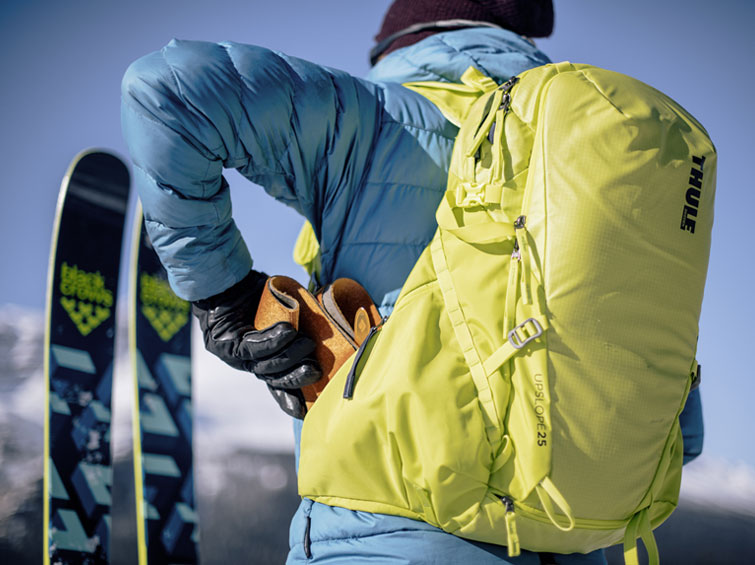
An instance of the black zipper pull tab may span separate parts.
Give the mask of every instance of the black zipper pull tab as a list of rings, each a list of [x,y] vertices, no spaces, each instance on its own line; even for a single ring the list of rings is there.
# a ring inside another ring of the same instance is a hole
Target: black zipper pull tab
[[[521,550],[516,526],[515,515],[515,508],[513,499],[507,496],[500,497],[500,498],[506,509],[505,518],[507,537],[507,545],[509,557],[515,557],[521,554]]]
[[[388,317],[384,317],[378,325],[372,327],[356,353],[354,361],[347,376],[343,394],[343,399],[351,399],[353,395],[357,376],[356,371],[360,360],[365,350],[367,345],[378,330],[382,328]]]
[[[514,244],[513,251],[511,256],[513,260],[521,260],[521,253],[518,238],[514,238]],[[515,230],[519,230],[525,227],[526,223],[526,216],[520,215],[514,222],[514,226]]]

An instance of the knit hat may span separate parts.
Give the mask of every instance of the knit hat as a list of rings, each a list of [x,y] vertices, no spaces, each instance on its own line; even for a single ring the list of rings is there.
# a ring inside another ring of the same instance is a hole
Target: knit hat
[[[526,37],[547,37],[552,33],[554,20],[552,0],[394,0],[386,13],[380,30],[375,38],[377,44],[370,53],[370,60],[373,65],[380,56],[417,42],[432,34],[445,29],[458,29],[478,25],[504,28]]]

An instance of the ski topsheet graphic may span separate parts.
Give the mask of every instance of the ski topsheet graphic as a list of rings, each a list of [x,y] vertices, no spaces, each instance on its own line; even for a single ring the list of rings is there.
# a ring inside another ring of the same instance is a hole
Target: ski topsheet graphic
[[[141,209],[137,208],[134,230],[131,294],[131,355],[135,378],[136,399],[134,414],[134,457],[139,553],[139,565],[170,563],[192,564],[198,562],[198,527],[193,484],[192,449],[191,358],[191,321],[190,304],[178,298],[169,287],[167,275],[150,243],[143,225]]]
[[[92,564],[109,562],[110,516],[112,475],[110,441],[111,404],[117,288],[124,222],[128,206],[129,173],[122,161],[109,153],[89,149],[73,159],[61,186],[54,229],[48,281],[45,345],[46,398],[44,464],[44,564]]]

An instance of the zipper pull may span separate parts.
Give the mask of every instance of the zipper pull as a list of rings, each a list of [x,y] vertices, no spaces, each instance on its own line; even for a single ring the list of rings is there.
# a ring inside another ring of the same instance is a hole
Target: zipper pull
[[[505,519],[507,537],[508,557],[515,557],[521,554],[521,550],[518,535],[516,527],[514,502],[510,497],[506,496],[499,497],[506,508]]]
[[[529,253],[526,229],[526,215],[520,215],[514,223],[514,227],[517,232],[516,241],[518,244],[517,249],[517,253],[522,263],[521,289],[522,299],[525,304],[533,304],[533,299],[532,290],[530,284],[530,279],[531,273],[529,265],[531,258]]]
[[[519,237],[514,237],[514,245],[512,255],[512,259],[521,260],[521,253],[519,241]],[[515,220],[514,225],[515,230],[519,230],[525,227],[526,217],[522,215]]]
[[[511,258],[513,260],[517,260],[517,261],[521,260],[521,254],[520,252],[518,240],[515,239],[512,253]]]
[[[352,399],[357,376],[356,372],[359,362],[367,346],[371,339],[378,330],[382,328],[387,319],[387,316],[382,319],[378,325],[372,327],[356,353],[354,361],[347,376],[343,394],[343,399]]]

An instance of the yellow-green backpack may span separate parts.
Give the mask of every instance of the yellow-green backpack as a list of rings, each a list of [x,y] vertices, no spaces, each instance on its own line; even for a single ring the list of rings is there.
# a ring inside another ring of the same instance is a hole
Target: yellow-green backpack
[[[419,519],[462,537],[508,546],[512,557],[522,549],[559,553],[586,552],[624,541],[626,562],[637,562],[636,539],[643,538],[652,562],[658,560],[652,529],[666,519],[677,505],[682,465],[682,440],[678,419],[698,369],[695,359],[699,317],[710,249],[716,170],[716,151],[703,127],[671,99],[635,79],[590,66],[562,63],[532,69],[500,86],[472,67],[462,76],[462,83],[413,83],[406,86],[426,96],[459,128],[450,168],[447,192],[437,212],[438,230],[408,278],[389,320],[365,345],[358,359],[343,366],[304,420],[299,473],[299,494],[327,504]]]

